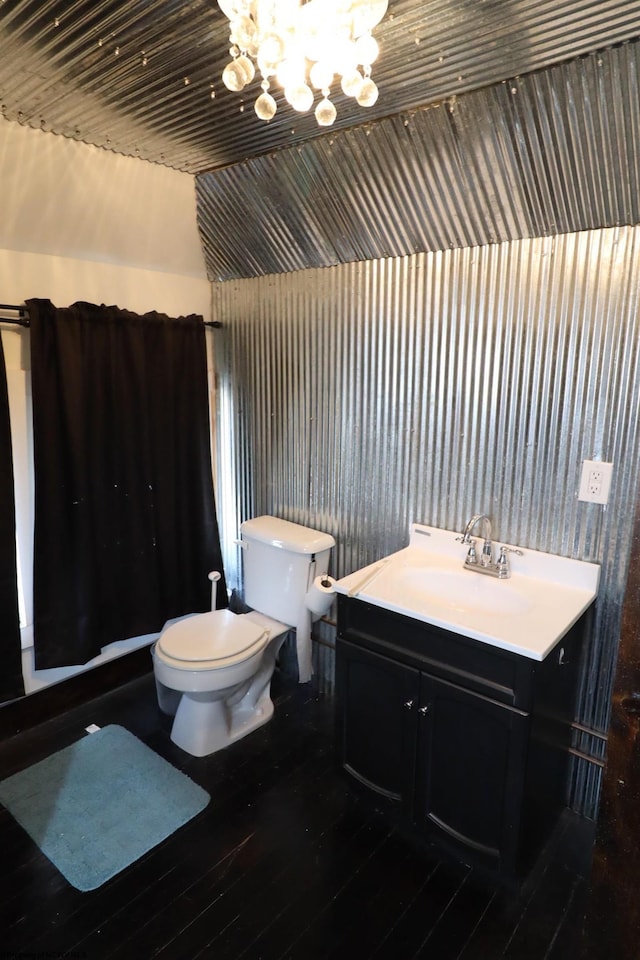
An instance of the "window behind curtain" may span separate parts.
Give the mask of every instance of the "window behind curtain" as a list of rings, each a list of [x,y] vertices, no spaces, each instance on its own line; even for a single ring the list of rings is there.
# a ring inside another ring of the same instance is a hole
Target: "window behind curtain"
[[[3,345],[0,337],[0,661],[0,703],[24,695],[24,689],[21,662],[21,650],[18,605],[13,467],[7,381]]]
[[[222,568],[211,472],[208,394],[204,325],[201,317],[170,318],[156,313],[139,315],[111,307],[80,303],[59,310],[46,300],[30,300],[35,474],[34,593],[34,643],[36,669],[85,663],[111,642],[158,631],[168,618],[209,609],[212,597],[207,572]],[[218,607],[227,604],[224,576],[218,585]]]

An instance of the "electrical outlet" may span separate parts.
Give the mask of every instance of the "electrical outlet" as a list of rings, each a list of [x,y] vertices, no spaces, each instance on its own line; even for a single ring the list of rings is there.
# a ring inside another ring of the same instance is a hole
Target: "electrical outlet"
[[[578,498],[581,501],[604,504],[608,502],[613,467],[613,463],[585,460],[582,465],[582,470]]]

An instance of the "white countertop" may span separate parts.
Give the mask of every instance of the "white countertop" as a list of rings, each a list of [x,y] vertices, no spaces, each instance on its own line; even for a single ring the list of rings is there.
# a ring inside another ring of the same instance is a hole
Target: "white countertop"
[[[409,546],[335,582],[335,591],[532,659],[542,661],[594,601],[598,591],[600,568],[598,564],[570,559],[522,547],[505,546],[522,551],[522,557],[510,552],[511,577],[502,580],[465,569],[464,562],[468,547],[459,542],[461,533],[413,523]],[[483,538],[474,537],[479,555]],[[496,555],[503,541],[493,544]]]

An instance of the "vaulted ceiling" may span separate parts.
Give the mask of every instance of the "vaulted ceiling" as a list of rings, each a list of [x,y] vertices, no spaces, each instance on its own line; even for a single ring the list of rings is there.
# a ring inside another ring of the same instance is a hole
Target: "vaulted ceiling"
[[[624,139],[625,167],[614,175],[625,180],[637,156],[637,117],[615,117],[637,107],[637,39],[640,35],[640,0],[392,0],[376,34],[382,51],[373,73],[381,95],[369,110],[335,93],[338,118],[328,132],[318,127],[312,113],[299,115],[284,103],[270,123],[259,121],[252,108],[258,82],[247,96],[228,92],[219,78],[228,57],[228,23],[214,0],[0,0],[0,109],[7,119],[195,174],[198,178],[199,218],[210,278],[221,279],[481,242],[552,231],[561,222],[569,230],[592,224],[593,217],[566,215],[569,156],[595,152],[590,104],[597,100],[597,112],[612,113],[613,131],[602,122],[595,133]],[[635,190],[622,219],[616,206],[598,224],[635,218]],[[234,247],[228,238],[245,224],[249,235]],[[550,158],[560,150],[560,179]],[[616,107],[621,82],[625,100]]]
[[[228,92],[219,78],[228,57],[228,23],[215,0],[0,0],[0,102],[4,117],[120,152],[195,173],[211,170],[327,134],[317,127],[313,114],[297,114],[285,105],[267,125],[256,118],[252,98]],[[640,31],[640,2],[634,0],[449,0],[390,0],[387,15],[376,31],[382,52],[373,72],[381,93],[374,108],[364,109],[341,95],[335,97],[339,116],[331,132],[395,114],[535,70],[637,36]]]

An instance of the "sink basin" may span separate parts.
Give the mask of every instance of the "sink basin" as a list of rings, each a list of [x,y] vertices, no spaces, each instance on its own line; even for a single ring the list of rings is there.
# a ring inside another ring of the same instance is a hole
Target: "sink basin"
[[[400,592],[405,592],[408,600],[416,606],[428,603],[442,606],[459,611],[504,614],[524,613],[531,608],[531,599],[526,597],[513,580],[501,581],[467,571],[461,565],[459,570],[443,570],[428,566],[398,566],[389,570],[388,586]]]
[[[335,591],[537,660],[543,660],[597,597],[600,568],[598,564],[575,560],[525,548],[511,554],[511,578],[502,580],[465,569],[464,562],[467,548],[460,543],[458,533],[418,524],[412,524],[409,546],[337,581]]]

